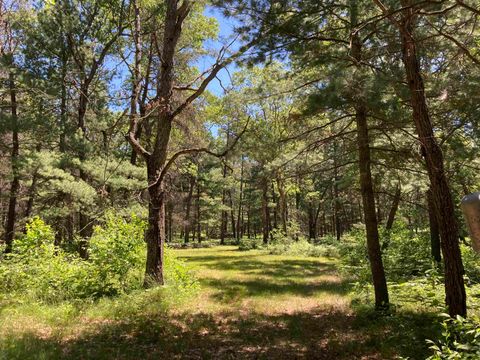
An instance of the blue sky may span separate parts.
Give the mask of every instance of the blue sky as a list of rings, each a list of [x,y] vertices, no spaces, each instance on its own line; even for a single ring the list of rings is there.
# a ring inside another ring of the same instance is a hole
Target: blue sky
[[[203,13],[207,16],[216,18],[219,24],[219,40],[215,41],[206,41],[205,46],[211,49],[218,50],[222,47],[223,43],[228,43],[234,35],[235,30],[234,28],[235,24],[233,20],[226,18],[218,9],[208,6]],[[116,73],[110,84],[111,88],[111,93],[118,96],[118,92],[125,86],[125,80],[129,75],[126,65],[117,61],[119,59],[111,59],[107,58],[105,66],[108,70]],[[217,96],[223,96],[224,91],[220,83],[220,80],[224,87],[228,87],[231,83],[229,73],[233,74],[237,68],[234,63],[228,66],[229,71],[222,69],[217,76],[221,80],[213,79],[206,89]],[[208,56],[204,56],[196,61],[193,65],[198,67],[201,72],[209,69],[215,60],[215,58]],[[124,104],[120,104],[111,103],[111,108],[118,111],[122,111]],[[234,51],[239,46],[233,46]]]
[[[223,14],[218,9],[211,7],[207,7],[204,14],[207,16],[216,18],[219,24],[219,41],[209,41],[206,45],[215,49],[220,49],[223,43],[231,39],[235,31],[235,25],[234,21],[223,16]],[[211,81],[207,88],[209,91],[218,96],[222,96],[224,91],[220,83],[221,82],[225,88],[230,84],[230,77],[227,70],[222,69],[217,76],[221,81],[215,79]],[[208,69],[211,66],[214,59],[206,57],[201,59],[196,65],[198,66],[201,71]],[[227,67],[231,75],[235,71],[236,67],[233,63]]]

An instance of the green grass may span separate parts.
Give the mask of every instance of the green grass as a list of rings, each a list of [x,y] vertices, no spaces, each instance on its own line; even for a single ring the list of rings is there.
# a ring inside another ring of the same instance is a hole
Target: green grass
[[[200,284],[200,291],[195,295],[182,297],[168,289],[154,289],[90,303],[65,303],[54,306],[34,304],[0,304],[0,359],[253,359],[394,359],[400,356],[423,360],[428,352],[424,338],[436,338],[438,329],[435,315],[422,308],[419,312],[410,307],[400,308],[392,315],[379,315],[368,307],[352,306],[351,287],[347,281],[338,275],[336,259],[272,255],[260,250],[242,252],[231,246],[175,250],[176,255],[192,266]]]

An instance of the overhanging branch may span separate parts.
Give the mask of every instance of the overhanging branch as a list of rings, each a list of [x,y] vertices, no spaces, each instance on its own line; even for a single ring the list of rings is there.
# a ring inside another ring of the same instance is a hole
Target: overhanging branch
[[[181,156],[196,153],[202,152],[219,158],[223,157],[229,153],[236,145],[240,139],[246,131],[249,125],[250,117],[248,117],[247,121],[244,127],[240,133],[235,138],[231,145],[222,152],[221,153],[217,153],[205,147],[197,148],[184,149],[174,153],[170,159],[166,163],[156,180],[148,186],[149,188],[157,185],[161,183],[167,174],[169,169],[177,159]]]

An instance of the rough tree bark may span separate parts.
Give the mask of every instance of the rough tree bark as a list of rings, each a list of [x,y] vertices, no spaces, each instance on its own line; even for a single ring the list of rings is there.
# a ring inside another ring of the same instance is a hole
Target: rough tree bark
[[[154,284],[164,284],[163,269],[163,264],[165,236],[165,185],[161,175],[166,163],[172,123],[176,114],[172,104],[174,80],[174,59],[177,44],[181,34],[183,23],[191,8],[191,3],[185,0],[179,8],[176,0],[167,0],[166,5],[166,11],[164,25],[164,37],[161,52],[161,62],[158,91],[155,100],[157,129],[152,153],[147,152],[140,144],[135,136],[138,130],[138,120],[134,117],[130,118],[130,128],[128,138],[136,152],[144,156],[147,166],[148,190],[150,198],[149,206],[148,229],[145,235],[147,246],[147,258],[144,285],[148,287]]]
[[[28,199],[26,205],[24,216],[24,217],[28,219],[31,215],[33,210],[34,202],[35,202],[36,188],[39,177],[39,167],[36,167],[33,173],[32,178],[32,182],[30,188],[28,192]],[[35,151],[36,149],[36,153],[41,151],[41,146],[37,145]]]
[[[466,303],[466,295],[463,277],[464,272],[459,245],[459,233],[454,204],[444,167],[443,153],[435,137],[425,96],[424,84],[417,53],[416,40],[414,36],[415,9],[411,5],[411,0],[402,0],[402,4],[405,8],[402,12],[402,20],[397,22],[400,32],[402,47],[402,58],[405,68],[407,81],[410,92],[410,100],[413,112],[413,120],[425,160],[430,182],[430,186],[441,239],[441,246],[445,267],[445,282],[446,302],[450,316],[460,315],[465,317],[467,312]]]
[[[439,230],[441,238],[441,248],[444,259],[445,269],[445,284],[446,302],[449,314],[453,316],[459,315],[466,316],[466,295],[463,277],[464,272],[459,245],[459,232],[458,225],[454,210],[455,208],[444,167],[443,153],[436,139],[426,100],[424,84],[417,52],[417,45],[414,33],[415,19],[419,10],[411,0],[402,0],[401,20],[397,18],[392,11],[385,6],[380,0],[372,0],[399,30],[401,41],[402,60],[404,65],[408,87],[410,91],[410,102],[412,109],[413,120],[424,157],[429,178],[435,212],[439,226]]]
[[[205,152],[218,157],[222,157],[231,149],[229,148],[221,154],[216,154],[206,148],[196,148],[180,150],[174,154],[167,160],[168,150],[173,120],[204,92],[207,86],[224,66],[233,60],[234,56],[224,59],[226,49],[222,49],[218,59],[209,72],[201,81],[198,87],[184,100],[176,107],[173,93],[175,77],[175,57],[177,45],[181,35],[183,24],[193,5],[193,1],[183,0],[180,4],[179,0],[165,0],[166,9],[163,24],[162,44],[159,44],[158,49],[161,64],[158,79],[156,96],[147,106],[155,118],[156,131],[151,151],[147,151],[135,136],[139,126],[139,121],[134,117],[130,117],[130,126],[127,138],[134,150],[144,158],[147,166],[148,191],[150,197],[148,227],[145,237],[147,245],[147,259],[144,285],[163,284],[163,255],[165,239],[165,194],[166,190],[165,179],[170,167],[179,156],[194,153]],[[236,144],[238,138],[232,143],[232,147]],[[241,49],[245,51],[245,46]],[[246,126],[242,133],[246,131]]]
[[[361,93],[356,96],[354,106],[356,114],[355,117],[357,129],[357,135],[359,162],[360,180],[362,198],[367,241],[367,247],[375,295],[375,307],[378,309],[384,309],[389,307],[389,297],[382,257],[378,230],[378,226],[372,177],[367,115],[367,107]],[[351,55],[354,60],[358,70],[361,70],[362,50],[362,43],[358,34],[355,30],[357,23],[357,6],[354,0],[352,0],[350,8],[351,12],[351,25],[354,30],[351,41]]]

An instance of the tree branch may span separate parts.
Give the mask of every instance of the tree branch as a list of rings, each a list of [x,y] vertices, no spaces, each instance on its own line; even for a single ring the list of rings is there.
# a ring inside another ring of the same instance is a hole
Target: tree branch
[[[240,133],[235,138],[231,145],[224,150],[223,152],[219,153],[214,152],[207,148],[206,147],[185,149],[179,151],[172,155],[172,156],[167,162],[160,173],[160,174],[156,180],[148,186],[149,188],[155,186],[163,181],[169,169],[177,159],[181,156],[194,153],[198,153],[202,152],[219,158],[223,157],[229,153],[236,145],[247,129],[250,121],[250,117],[248,117],[247,121],[244,127]]]

